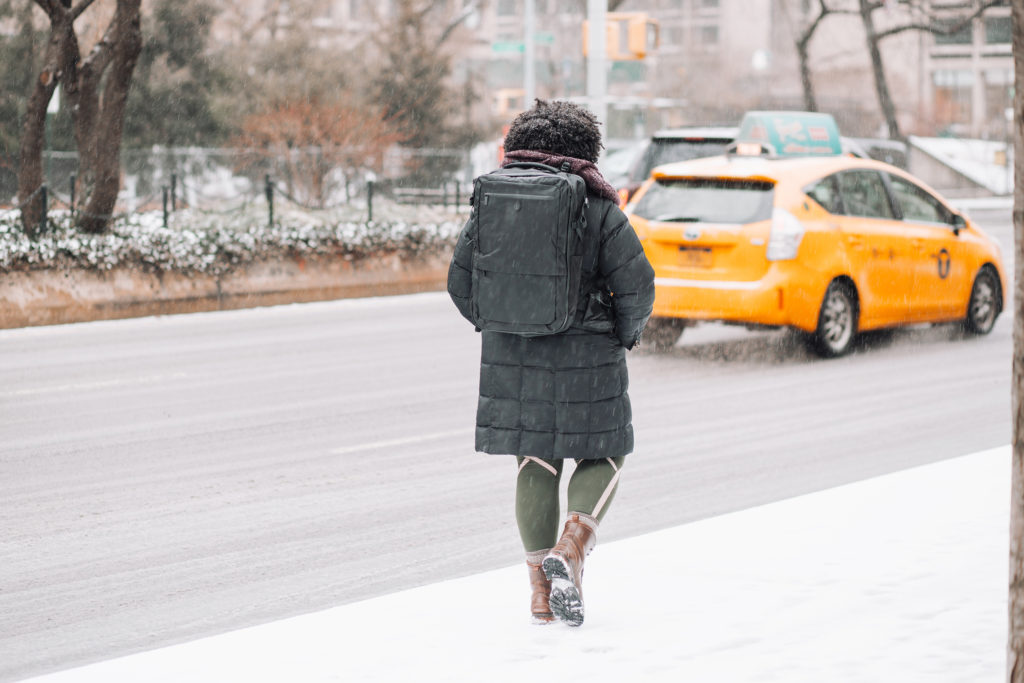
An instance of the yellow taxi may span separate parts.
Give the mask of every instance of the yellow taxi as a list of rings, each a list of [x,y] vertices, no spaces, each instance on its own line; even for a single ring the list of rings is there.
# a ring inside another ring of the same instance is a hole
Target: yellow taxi
[[[762,326],[789,327],[805,332],[813,349],[826,358],[848,353],[858,332],[911,324],[961,321],[972,334],[988,334],[1003,306],[1006,280],[998,244],[929,187],[902,170],[882,162],[838,154],[773,158],[762,155],[766,145],[757,145],[758,156],[733,154],[657,167],[625,209],[656,273],[654,313],[644,336],[656,349],[673,346],[686,325],[703,319]]]

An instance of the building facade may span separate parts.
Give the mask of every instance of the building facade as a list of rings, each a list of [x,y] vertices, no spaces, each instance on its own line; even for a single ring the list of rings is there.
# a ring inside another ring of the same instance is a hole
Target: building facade
[[[796,43],[820,10],[815,0],[622,0],[614,9],[620,13],[643,13],[658,23],[659,47],[641,60],[610,61],[608,72],[608,130],[612,137],[637,137],[668,126],[736,123],[745,111],[757,108],[805,108]],[[879,42],[888,82],[904,134],[932,135],[947,134],[998,139],[1007,136],[1013,77],[1009,5],[994,7],[960,27],[961,19],[975,11],[982,0],[891,0],[871,15],[878,32],[909,24],[937,22],[958,29],[947,34],[903,30]],[[438,0],[432,12],[438,22],[458,22],[444,47],[453,55],[453,85],[474,96],[467,106],[474,119],[497,127],[524,107],[524,0]],[[835,114],[845,133],[862,136],[884,136],[886,132],[875,89],[873,75],[857,0],[830,0],[829,7],[838,11],[822,20],[809,43],[809,66],[818,108]],[[219,40],[271,40],[300,19],[321,44],[353,40],[389,18],[398,0],[245,0],[226,5],[216,29]],[[533,0],[536,18],[535,45],[536,93],[541,98],[586,98],[586,61],[583,48],[587,0]]]
[[[641,61],[612,62],[609,69],[609,129],[613,135],[631,136],[665,126],[735,123],[744,111],[755,108],[805,108],[796,42],[818,14],[819,4],[810,0],[624,0],[615,11],[646,14],[659,23],[660,47]],[[949,35],[913,30],[895,32],[878,42],[902,133],[924,135],[950,134],[998,139],[1006,136],[1013,78],[1009,6],[991,7]],[[822,20],[809,43],[809,65],[818,107],[836,115],[844,131],[861,136],[883,136],[887,134],[877,97],[864,26],[855,0],[831,0],[829,7],[838,11]],[[582,47],[585,0],[534,0],[537,18],[536,51],[537,92],[542,97],[584,97],[586,68]],[[484,5],[478,30],[484,38],[473,59],[486,64],[486,82],[493,95],[493,113],[504,116],[521,105],[523,62],[523,0],[497,0]],[[892,1],[870,15],[877,31],[888,31],[910,24],[957,27],[980,6],[980,0]]]

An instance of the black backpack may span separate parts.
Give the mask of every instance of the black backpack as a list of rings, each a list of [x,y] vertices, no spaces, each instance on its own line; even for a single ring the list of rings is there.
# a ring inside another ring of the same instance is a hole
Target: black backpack
[[[540,163],[515,163],[479,177],[474,181],[473,204],[475,215],[472,262],[472,316],[477,327],[484,330],[531,336],[549,335],[565,331],[571,326],[579,304],[587,198],[586,183],[580,176],[570,173],[568,162],[560,170]]]

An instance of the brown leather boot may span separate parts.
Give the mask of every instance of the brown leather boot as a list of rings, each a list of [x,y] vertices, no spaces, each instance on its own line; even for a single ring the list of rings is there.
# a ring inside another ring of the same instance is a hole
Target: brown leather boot
[[[582,595],[582,579],[584,560],[596,543],[597,520],[593,517],[580,513],[570,513],[559,541],[549,554],[544,558],[542,566],[547,579],[551,582],[549,605],[553,614],[571,626],[580,626],[584,618],[584,611]]]
[[[539,563],[533,564],[528,559],[527,564],[532,591],[531,604],[531,611],[533,623],[540,625],[548,624],[554,622],[554,617],[549,606],[549,599],[551,584]]]

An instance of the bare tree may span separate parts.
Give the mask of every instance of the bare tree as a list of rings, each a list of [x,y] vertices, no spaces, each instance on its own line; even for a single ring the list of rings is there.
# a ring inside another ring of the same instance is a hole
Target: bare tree
[[[33,0],[46,14],[49,21],[49,38],[44,55],[43,66],[28,98],[19,152],[18,196],[24,229],[32,236],[42,219],[43,208],[39,190],[44,183],[42,158],[44,144],[47,107],[58,85],[71,110],[80,166],[79,175],[84,208],[79,217],[79,228],[89,232],[102,232],[109,222],[120,187],[120,150],[125,108],[133,71],[142,47],[140,20],[140,0],[117,0],[114,14],[101,39],[83,59],[74,24],[79,17],[94,4],[94,0]]]
[[[341,170],[347,179],[355,171],[366,169],[381,173],[385,149],[401,141],[401,137],[387,119],[373,108],[338,102],[325,103],[315,100],[304,99],[296,101],[281,103],[265,111],[251,115],[242,123],[242,132],[235,145],[248,151],[243,160],[249,167],[258,167],[270,161],[282,162],[290,192],[299,196],[300,201],[310,201],[323,208],[329,196],[328,178],[333,171]]]
[[[1021,288],[1024,278],[1024,0],[1012,0],[1013,53],[1015,70],[1014,105],[1014,167],[1015,175],[1013,216],[1015,240],[1015,290],[1013,302],[1014,322],[1013,340],[1014,346],[1012,373],[1012,425],[1013,439],[1010,526],[1009,628],[1007,679],[1010,683],[1024,683],[1024,393],[1024,293]]]
[[[391,7],[391,13],[386,15],[377,8],[370,8],[374,24],[380,28],[368,36],[377,66],[369,75],[370,97],[383,111],[386,117],[395,124],[409,146],[418,147],[437,147],[448,143],[452,133],[466,131],[452,130],[450,112],[455,106],[455,98],[448,85],[452,59],[445,46],[458,28],[480,4],[475,1],[453,16],[444,0],[396,0]]]
[[[886,122],[890,138],[900,140],[904,138],[898,123],[895,105],[887,81],[879,43],[888,37],[909,31],[925,31],[938,35],[952,35],[964,29],[989,8],[1006,4],[1006,0],[985,0],[977,4],[973,12],[951,21],[941,19],[928,4],[918,0],[911,0],[906,4],[912,13],[919,15],[923,18],[882,30],[878,30],[874,21],[874,12],[885,7],[886,2],[878,0],[859,0],[859,12],[864,27],[867,46],[872,65],[873,76],[879,105]]]
[[[808,111],[818,111],[818,106],[811,76],[809,53],[810,43],[817,30],[827,16],[834,14],[849,14],[848,10],[837,9],[828,5],[825,0],[818,0],[818,10],[813,19],[806,23],[794,36],[794,44],[797,51],[804,101],[804,108]],[[789,6],[785,4],[784,8],[788,10]]]

